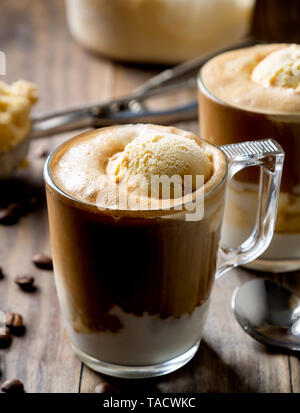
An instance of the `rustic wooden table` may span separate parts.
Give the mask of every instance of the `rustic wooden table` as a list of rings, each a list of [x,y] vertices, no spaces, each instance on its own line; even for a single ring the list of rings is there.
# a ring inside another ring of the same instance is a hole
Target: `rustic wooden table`
[[[52,272],[39,270],[32,266],[31,258],[36,251],[50,253],[47,216],[42,178],[43,159],[37,156],[37,151],[45,146],[49,151],[71,134],[33,141],[29,156],[29,166],[18,173],[6,188],[0,187],[0,201],[9,191],[11,196],[18,196],[18,192],[25,186],[39,196],[40,201],[36,210],[21,219],[17,225],[6,227],[0,225],[0,264],[6,276],[0,280],[0,310],[20,312],[25,318],[26,334],[22,337],[15,337],[9,350],[0,350],[1,382],[8,378],[16,377],[23,381],[28,392],[92,392],[102,378],[81,363],[73,354],[60,315]],[[62,0],[2,0],[0,8],[0,49],[7,54],[7,76],[0,76],[0,80],[11,81],[21,78],[32,80],[38,84],[40,92],[40,101],[36,108],[37,112],[100,100],[126,93],[155,73],[158,69],[117,64],[86,52],[71,39],[67,29]],[[203,341],[196,356],[187,366],[170,375],[150,380],[132,381],[107,379],[122,391],[133,388],[138,391],[177,392],[300,392],[300,370],[299,355],[273,351],[256,342],[244,333],[235,320],[230,309],[231,296],[237,286],[248,279],[261,275],[240,269],[231,272],[216,282],[212,298],[212,303]],[[37,291],[31,294],[23,292],[16,286],[13,279],[19,273],[30,273],[36,277]],[[275,276],[295,290],[300,290],[300,274]],[[197,122],[179,125],[197,131]]]

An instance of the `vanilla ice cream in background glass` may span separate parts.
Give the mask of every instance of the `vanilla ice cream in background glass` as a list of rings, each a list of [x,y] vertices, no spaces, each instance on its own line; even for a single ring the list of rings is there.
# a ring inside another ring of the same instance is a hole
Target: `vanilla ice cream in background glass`
[[[300,45],[290,44],[271,44],[251,47],[222,54],[210,60],[202,69],[199,75],[200,129],[202,137],[218,145],[269,138],[273,138],[280,143],[285,152],[285,159],[275,231],[271,245],[259,259],[247,266],[259,270],[277,272],[282,272],[300,269]],[[250,233],[255,219],[257,195],[258,172],[254,168],[243,171],[235,176],[230,185],[229,190],[223,230],[223,239],[227,246],[239,245]]]
[[[256,258],[267,246],[272,236],[283,157],[281,149],[272,141],[256,146],[234,147],[220,149],[189,132],[175,128],[149,124],[138,124],[109,127],[84,133],[64,143],[51,154],[46,163],[44,176],[46,184],[51,243],[57,292],[66,327],[75,353],[90,367],[98,371],[115,376],[137,378],[154,376],[168,373],[179,368],[191,359],[199,347],[207,314],[214,279],[232,267]],[[219,249],[219,244],[227,182],[237,169],[260,164],[263,171],[262,189],[263,194],[259,207],[260,213],[255,233],[251,235],[247,244],[235,250]],[[153,191],[152,180],[158,177],[163,188]],[[169,180],[170,192],[164,191],[165,179]],[[251,163],[246,159],[250,153]]]
[[[232,44],[242,38],[248,33],[255,0],[114,0],[66,0],[67,18],[70,30],[75,39],[88,48],[111,58],[127,61],[171,64],[181,62]]]

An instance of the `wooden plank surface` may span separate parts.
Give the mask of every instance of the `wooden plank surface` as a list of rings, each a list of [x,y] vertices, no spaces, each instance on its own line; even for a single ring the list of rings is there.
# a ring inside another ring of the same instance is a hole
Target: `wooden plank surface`
[[[18,191],[26,185],[29,191],[38,196],[39,202],[35,211],[22,218],[19,224],[8,227],[0,226],[0,264],[6,276],[0,281],[0,310],[20,312],[24,317],[27,329],[24,337],[15,337],[9,350],[0,350],[1,382],[8,378],[16,377],[23,381],[28,392],[92,392],[103,377],[82,365],[73,354],[63,326],[57,301],[52,272],[37,270],[31,263],[31,257],[38,252],[50,252],[47,217],[42,178],[43,159],[37,157],[38,148],[44,147],[50,150],[72,134],[64,134],[32,143],[29,158],[29,166],[18,173],[9,184],[10,191],[1,186],[0,200],[9,192],[12,197],[18,196]],[[84,51],[71,39],[66,26],[62,0],[2,0],[0,7],[0,49],[7,54],[7,75],[2,79],[9,82],[22,78],[35,81],[39,87],[41,99],[35,110],[41,112],[104,99],[126,93],[155,73],[154,68],[115,64]],[[259,275],[240,269],[231,272],[216,283],[213,294],[210,312],[203,341],[196,356],[187,366],[170,375],[150,380],[133,381],[105,378],[123,391],[130,390],[169,392],[300,392],[300,370],[299,357],[295,354],[285,354],[272,351],[257,343],[243,332],[231,314],[230,301],[234,289],[243,281]],[[37,291],[31,294],[20,291],[13,281],[14,276],[21,273],[30,273],[36,277]],[[280,277],[296,291],[300,291],[300,273]],[[196,121],[178,125],[197,132],[198,128]]]

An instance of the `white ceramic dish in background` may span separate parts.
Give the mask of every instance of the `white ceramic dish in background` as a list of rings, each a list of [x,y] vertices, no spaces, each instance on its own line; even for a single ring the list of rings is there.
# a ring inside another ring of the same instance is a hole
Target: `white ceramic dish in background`
[[[111,58],[126,61],[148,63],[173,64],[194,58],[202,54],[209,53],[232,44],[245,37],[248,33],[251,23],[255,0],[112,0],[66,0],[66,11],[68,23],[71,33],[78,42],[89,49]]]

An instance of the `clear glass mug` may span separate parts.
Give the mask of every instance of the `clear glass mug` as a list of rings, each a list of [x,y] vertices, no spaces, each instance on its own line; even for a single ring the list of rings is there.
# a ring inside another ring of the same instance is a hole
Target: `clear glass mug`
[[[156,213],[155,218],[145,216],[141,210],[136,217],[121,212],[116,220],[95,206],[75,199],[60,190],[51,176],[51,165],[59,156],[65,144],[55,150],[46,161],[44,172],[56,286],[60,305],[67,330],[74,350],[78,357],[92,369],[113,376],[129,378],[143,378],[166,374],[180,368],[192,358],[198,349],[202,336],[214,280],[230,269],[255,259],[266,249],[272,239],[284,154],[280,146],[273,139],[218,147],[208,144],[221,160],[222,171],[216,184],[195,203],[204,201],[203,213],[197,219],[185,211]],[[228,181],[241,169],[257,165],[261,168],[260,195],[255,226],[249,238],[237,248],[229,249],[219,245]]]
[[[201,70],[198,77],[200,129],[200,136],[217,145],[221,145],[259,139],[273,138],[282,146],[285,153],[285,164],[283,171],[275,229],[272,241],[268,249],[256,260],[246,266],[252,269],[269,272],[281,272],[294,271],[300,269],[300,170],[299,166],[300,144],[300,116],[296,114],[277,114],[257,112],[234,106],[220,99],[207,89],[203,80]],[[226,206],[222,237],[223,242],[229,247],[239,245],[251,233],[255,217],[255,213],[258,197],[258,172],[256,167],[251,170],[243,171],[232,180],[229,186],[229,201]]]

